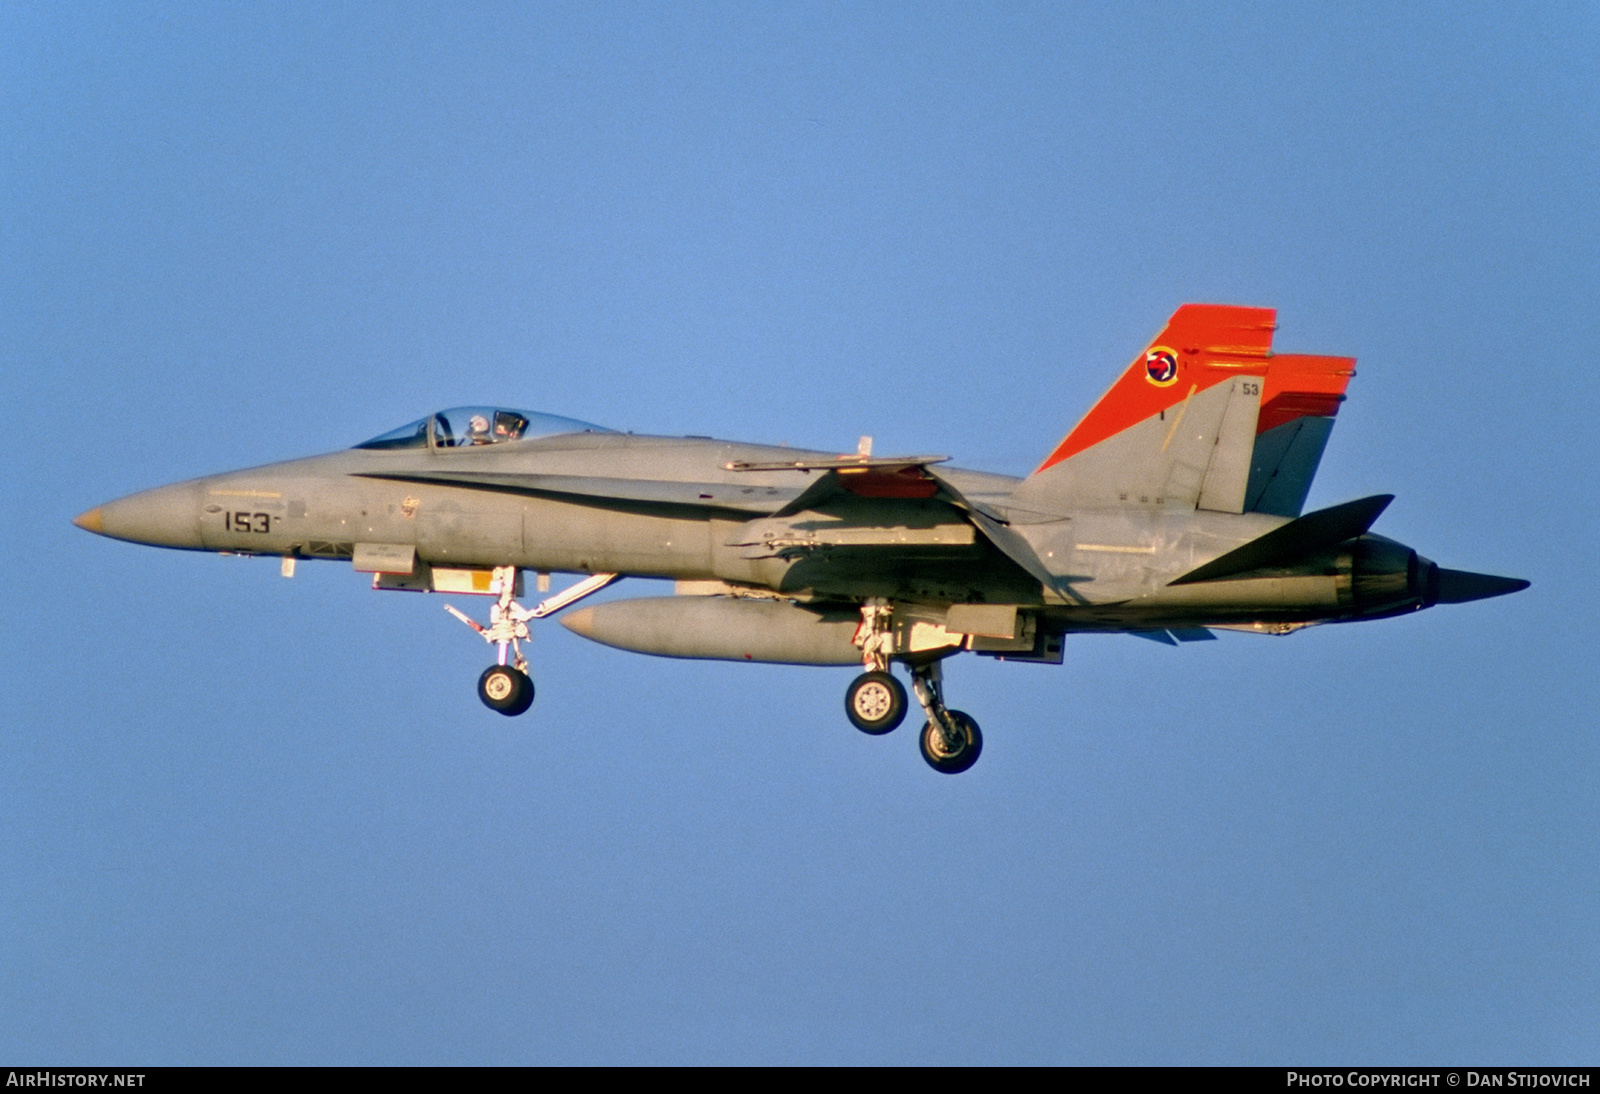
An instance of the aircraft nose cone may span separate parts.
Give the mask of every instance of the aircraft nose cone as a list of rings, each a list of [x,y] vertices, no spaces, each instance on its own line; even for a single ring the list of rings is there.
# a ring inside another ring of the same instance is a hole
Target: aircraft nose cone
[[[78,527],[104,536],[150,545],[179,548],[200,548],[199,524],[200,500],[196,483],[183,483],[142,492],[110,502],[82,514],[72,521]]]

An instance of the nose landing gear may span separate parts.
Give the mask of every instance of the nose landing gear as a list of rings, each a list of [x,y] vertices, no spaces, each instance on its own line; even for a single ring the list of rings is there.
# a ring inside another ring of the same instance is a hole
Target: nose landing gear
[[[528,669],[528,663],[520,648],[520,642],[531,639],[528,622],[553,613],[605,587],[617,579],[617,574],[595,574],[528,610],[516,602],[517,566],[503,566],[494,568],[488,591],[498,598],[490,610],[490,625],[485,627],[450,605],[445,605],[445,610],[473,629],[489,643],[498,646],[497,663],[485,670],[478,682],[478,695],[487,707],[507,716],[521,715],[531,706],[535,691]]]

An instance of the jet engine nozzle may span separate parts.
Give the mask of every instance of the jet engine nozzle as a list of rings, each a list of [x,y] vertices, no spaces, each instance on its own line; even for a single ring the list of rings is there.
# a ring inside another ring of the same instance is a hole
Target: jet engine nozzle
[[[1381,536],[1366,534],[1349,543],[1350,589],[1355,606],[1362,617],[1378,617],[1430,607],[1440,603],[1462,603],[1511,593],[1530,587],[1526,580],[1443,568],[1405,545]]]
[[[1412,610],[1426,606],[1427,574],[1433,564],[1405,545],[1385,537],[1368,533],[1349,543],[1351,595],[1361,615],[1390,613],[1403,610]]]

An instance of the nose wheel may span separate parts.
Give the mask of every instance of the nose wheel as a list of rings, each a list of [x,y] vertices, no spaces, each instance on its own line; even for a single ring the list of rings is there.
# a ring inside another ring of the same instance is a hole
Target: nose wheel
[[[530,708],[536,691],[530,677],[518,667],[497,664],[490,667],[481,675],[478,684],[478,693],[485,705],[499,713],[509,716],[520,715]]]
[[[502,566],[494,569],[488,591],[497,598],[490,610],[490,625],[485,627],[450,605],[445,605],[445,610],[471,628],[498,650],[498,662],[484,671],[478,682],[478,695],[487,707],[507,716],[520,715],[528,710],[534,698],[534,686],[528,673],[528,664],[519,643],[530,640],[529,622],[552,613],[598,591],[616,580],[618,575],[609,573],[596,574],[543,601],[533,609],[525,609],[515,601],[519,576],[515,566]]]

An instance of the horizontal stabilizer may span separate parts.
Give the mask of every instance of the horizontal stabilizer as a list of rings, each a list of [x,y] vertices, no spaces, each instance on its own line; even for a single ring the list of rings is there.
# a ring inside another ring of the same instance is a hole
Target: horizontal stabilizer
[[[1439,568],[1437,572],[1437,591],[1435,599],[1437,603],[1463,603],[1517,592],[1530,586],[1527,580]]]
[[[1170,583],[1174,586],[1221,579],[1263,568],[1289,564],[1316,552],[1364,534],[1393,499],[1393,495],[1377,495],[1317,511],[1295,519],[1267,534],[1219,557]]]

